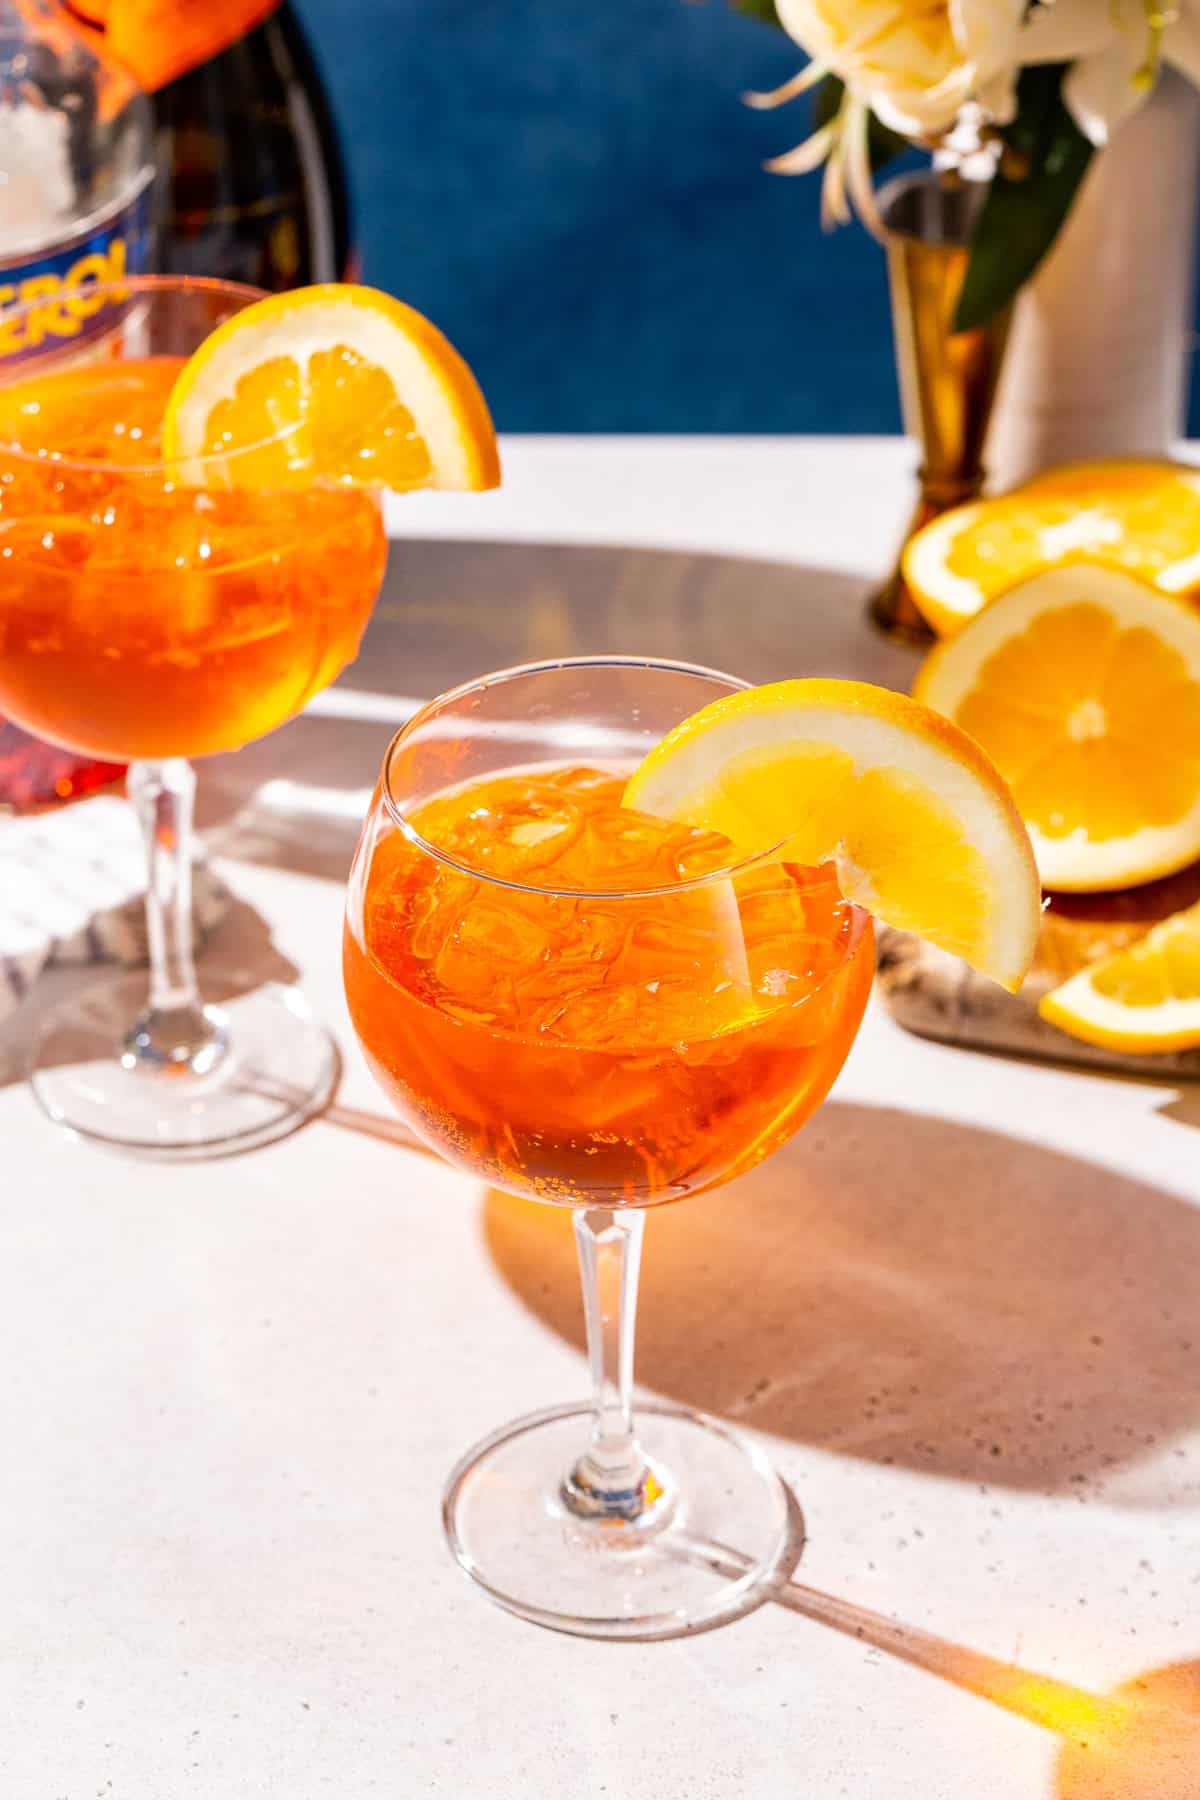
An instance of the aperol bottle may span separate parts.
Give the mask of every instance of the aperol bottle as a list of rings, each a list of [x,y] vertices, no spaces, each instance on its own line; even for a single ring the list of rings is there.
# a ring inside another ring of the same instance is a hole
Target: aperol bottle
[[[317,64],[292,7],[285,0],[248,32],[152,94],[168,196],[158,265],[167,273],[213,275],[274,291],[298,285],[355,278],[348,183],[337,131]]]
[[[156,267],[164,273],[234,280],[274,291],[312,283],[354,278],[348,184],[338,134],[319,68],[290,0],[161,0],[149,11],[112,0],[69,0],[77,16],[107,34],[108,43],[149,94],[155,115],[162,196]]]
[[[83,298],[88,285],[140,272],[148,266],[154,156],[151,108],[130,75],[96,43],[87,43],[58,0],[20,0],[0,7],[0,184],[5,189],[0,232],[0,381],[17,371],[35,347],[25,343],[15,317],[18,309],[36,296],[55,302],[82,337],[89,328]],[[59,746],[42,743],[0,717],[0,808],[37,806],[93,790],[123,773],[120,764],[89,759]]]

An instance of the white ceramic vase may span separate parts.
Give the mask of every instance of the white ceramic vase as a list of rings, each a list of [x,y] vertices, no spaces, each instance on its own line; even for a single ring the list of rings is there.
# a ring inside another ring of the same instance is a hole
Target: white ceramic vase
[[[1200,94],[1172,71],[1165,71],[1152,97],[1117,129],[1109,146],[1094,157],[1066,224],[1037,274],[1018,299],[987,443],[988,488],[1000,492],[1052,463],[1123,454],[1164,454],[1182,431],[1189,369],[1198,170],[1200,166]]]

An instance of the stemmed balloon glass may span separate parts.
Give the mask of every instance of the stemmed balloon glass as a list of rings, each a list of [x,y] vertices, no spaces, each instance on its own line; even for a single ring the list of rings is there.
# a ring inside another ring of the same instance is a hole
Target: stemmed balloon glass
[[[193,1157],[244,1149],[282,1134],[325,1102],[336,1074],[336,1051],[296,992],[265,984],[221,1008],[201,1002],[193,960],[190,871],[194,775],[188,759],[237,748],[291,717],[354,656],[382,578],[386,552],[379,494],[331,486],[292,470],[286,485],[265,488],[249,471],[264,445],[194,457],[181,469],[163,453],[161,427],[169,391],[184,362],[216,326],[260,297],[256,290],[220,282],[146,277],[5,314],[7,343],[21,348],[0,362],[0,711],[44,739],[105,759],[130,763],[127,787],[147,844],[149,993],[136,977],[102,983],[49,1020],[34,1054],[33,1090],[50,1117],[86,1136],[128,1150]]]
[[[457,689],[423,709],[392,741],[351,873],[344,944],[345,983],[352,1019],[371,1068],[412,1128],[449,1161],[501,1189],[574,1210],[593,1387],[591,1404],[554,1407],[506,1425],[468,1453],[451,1476],[444,1500],[447,1535],[460,1564],[498,1603],[533,1621],[582,1635],[657,1638],[731,1616],[765,1593],[784,1568],[790,1539],[786,1494],[759,1447],[711,1417],[655,1403],[632,1409],[634,1315],[645,1210],[727,1182],[782,1143],[820,1104],[852,1044],[874,973],[870,919],[840,897],[831,869],[800,869],[773,855],[740,860],[727,840],[621,809],[625,775],[677,722],[742,684],[708,670],[635,658],[590,658],[503,671]],[[706,1543],[734,1551],[736,1564],[702,1553]]]

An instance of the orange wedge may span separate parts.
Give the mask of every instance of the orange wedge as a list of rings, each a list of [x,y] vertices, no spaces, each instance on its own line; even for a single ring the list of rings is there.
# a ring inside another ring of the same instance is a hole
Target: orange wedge
[[[1163,921],[1137,944],[1090,966],[1044,997],[1038,1008],[1043,1017],[1079,1039],[1108,1048],[1140,1053],[1174,1051],[1200,1046],[1200,907],[1200,903]]]
[[[405,490],[414,488],[483,489],[498,485],[500,472],[495,432],[483,397],[471,370],[438,329],[415,309],[373,288],[329,283],[270,296],[229,318],[208,337],[183,368],[169,398],[164,419],[164,453],[189,479],[206,486],[206,471],[235,486],[301,486],[316,480]],[[201,463],[205,456],[220,456],[219,465]]]
[[[1041,894],[1029,839],[1002,779],[981,749],[959,729],[908,697],[865,684],[831,680],[793,680],[729,695],[682,722],[647,756],[627,785],[624,804],[652,814],[719,831],[748,853],[774,852],[806,865],[835,860],[842,891],[885,922],[928,938],[1015,992],[1027,971],[1038,939]]]
[[[1187,594],[1200,584],[1200,469],[1163,461],[1130,461],[1070,464],[1048,472],[1010,494],[957,507],[935,519],[912,539],[904,554],[904,575],[921,610],[940,636],[951,636],[998,594],[1035,573],[1063,562],[1084,559],[1103,562],[1140,578],[1173,595]]]
[[[1093,891],[1139,885],[1183,867],[1200,855],[1200,616],[1126,574],[1095,564],[1076,564],[1043,572],[999,597],[954,638],[936,647],[919,672],[913,693],[977,738],[1008,782],[1030,833],[1045,886],[1070,891]]]

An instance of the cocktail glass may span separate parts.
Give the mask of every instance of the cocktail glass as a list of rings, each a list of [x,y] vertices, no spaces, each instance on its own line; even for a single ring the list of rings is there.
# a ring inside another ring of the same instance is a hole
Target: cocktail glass
[[[243,478],[265,446],[198,457],[175,467],[161,453],[161,423],[171,384],[184,361],[217,325],[259,297],[255,290],[212,281],[140,278],[5,315],[6,344],[20,349],[0,365],[0,712],[45,739],[106,760],[129,762],[128,791],[144,832],[149,868],[146,921],[151,977],[107,981],[50,1018],[34,1054],[34,1093],[51,1118],[90,1138],[137,1152],[196,1157],[244,1149],[279,1136],[325,1103],[337,1072],[336,1050],[295,991],[263,984],[221,1008],[201,1003],[193,961],[189,846],[195,778],[188,759],[238,748],[291,718],[353,658],[381,581],[387,549],[378,494],[317,483],[299,463],[268,490]]]
[[[450,1162],[510,1193],[574,1209],[593,1388],[592,1405],[554,1407],[502,1428],[468,1453],[451,1475],[443,1508],[450,1545],[463,1568],[503,1607],[541,1624],[592,1637],[652,1638],[696,1628],[745,1610],[784,1572],[790,1541],[788,1497],[760,1448],[713,1418],[656,1403],[632,1412],[634,1314],[645,1209],[710,1189],[754,1165],[790,1136],[823,1100],[853,1041],[874,973],[870,918],[841,898],[831,869],[799,869],[772,855],[740,860],[727,840],[620,809],[625,776],[672,726],[742,683],[701,668],[628,658],[593,658],[508,670],[462,687],[427,706],[392,741],[352,870],[343,954],[350,1015],[375,1076],[417,1134]],[[734,1548],[738,1573],[703,1553],[704,1544]]]

